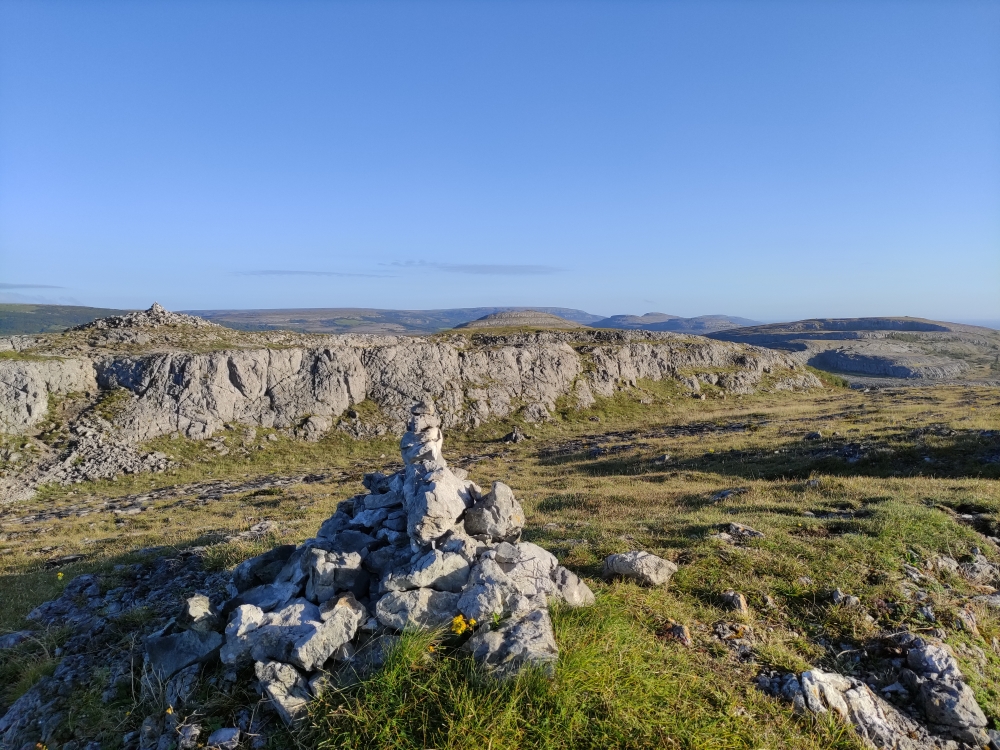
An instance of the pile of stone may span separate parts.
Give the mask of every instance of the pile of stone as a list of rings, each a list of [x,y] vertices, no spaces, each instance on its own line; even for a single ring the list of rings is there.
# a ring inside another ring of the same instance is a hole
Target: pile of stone
[[[292,724],[305,714],[308,702],[328,685],[332,675],[363,674],[378,666],[399,632],[414,628],[472,632],[464,646],[481,665],[502,680],[531,665],[551,672],[558,653],[547,605],[556,600],[575,606],[593,604],[593,592],[573,573],[559,565],[555,557],[537,545],[518,541],[526,518],[510,487],[496,481],[487,493],[443,460],[440,421],[431,403],[416,405],[400,447],[405,467],[393,475],[368,474],[363,481],[369,492],[340,503],[335,514],[324,522],[315,537],[298,546],[284,545],[240,564],[234,571],[229,600],[216,609],[203,596],[191,599],[178,622],[145,642],[149,668],[165,683],[190,666],[217,658],[234,670],[252,664],[261,690],[287,724]]]
[[[141,328],[157,328],[168,325],[174,326],[185,325],[203,328],[222,328],[218,325],[200,317],[168,311],[158,303],[154,302],[148,310],[135,311],[121,316],[112,316],[98,319],[71,329],[75,331]]]
[[[869,685],[857,679],[815,669],[798,674],[762,675],[757,679],[759,688],[792,703],[797,712],[820,715],[831,711],[852,724],[868,746],[901,750],[957,750],[961,748],[996,747],[1000,742],[1000,734],[987,730],[988,721],[976,701],[973,691],[965,682],[957,662],[949,647],[936,639],[903,632],[888,637],[894,650],[902,655],[896,682],[881,689],[883,695],[890,696],[905,709],[905,713],[875,692]]]

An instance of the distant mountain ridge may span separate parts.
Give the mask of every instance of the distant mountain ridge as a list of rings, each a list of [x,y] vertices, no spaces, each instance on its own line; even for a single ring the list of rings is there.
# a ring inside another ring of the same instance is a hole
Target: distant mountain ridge
[[[369,333],[411,335],[427,334],[450,329],[488,315],[505,312],[532,311],[554,315],[575,322],[588,325],[603,318],[581,310],[565,308],[516,306],[512,307],[489,307],[428,310],[392,310],[365,308],[330,308],[251,310],[190,310],[185,312],[237,330],[289,330],[312,333]]]
[[[534,311],[592,327],[631,330],[669,331],[685,333],[703,334],[757,324],[750,320],[733,316],[711,315],[688,318],[657,312],[640,315],[618,315],[606,317],[571,308],[532,306],[507,306],[426,310],[392,310],[372,308],[320,308],[188,310],[184,312],[233,329],[251,331],[288,330],[303,333],[349,333],[419,335],[436,333],[498,313]],[[2,304],[0,308],[0,335],[31,334],[62,331],[97,319],[128,313],[123,310],[74,306],[29,304]]]
[[[594,328],[611,328],[635,330],[667,331],[702,334],[748,326],[760,325],[758,321],[727,315],[708,315],[686,318],[658,312],[651,312],[641,316],[627,315],[615,315],[590,324]]]

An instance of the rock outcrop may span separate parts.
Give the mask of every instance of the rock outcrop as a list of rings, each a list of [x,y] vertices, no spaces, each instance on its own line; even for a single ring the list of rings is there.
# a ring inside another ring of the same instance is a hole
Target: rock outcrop
[[[149,310],[100,320],[65,334],[32,338],[10,358],[0,359],[0,432],[27,433],[47,417],[50,396],[73,394],[86,422],[70,425],[70,445],[29,472],[6,478],[0,492],[5,501],[28,496],[43,481],[69,482],[163,468],[164,459],[134,451],[134,446],[162,435],[179,434],[195,439],[208,439],[230,422],[282,430],[313,441],[335,427],[361,437],[404,432],[412,402],[432,400],[445,429],[474,427],[487,420],[520,414],[528,422],[550,420],[560,398],[581,409],[641,380],[675,379],[683,388],[698,392],[708,387],[732,394],[820,387],[819,381],[787,355],[761,348],[657,332],[581,329],[492,334],[489,330],[434,339],[372,336],[299,337],[300,346],[288,345],[289,333],[272,333],[276,347],[192,351],[205,336],[206,348],[237,340],[242,334],[155,306]],[[91,451],[80,437],[80,426],[95,443],[120,446],[124,452]],[[106,396],[116,393],[113,410],[104,409]],[[110,422],[93,419],[95,411],[106,415]],[[368,403],[362,420],[355,407]],[[95,351],[91,358],[79,356],[90,347]]]
[[[98,389],[94,367],[89,360],[54,358],[37,358],[33,359],[0,359],[0,432],[19,434],[40,423],[48,415],[49,395],[63,395],[73,392],[96,394]]]
[[[858,679],[814,669],[795,675],[760,675],[758,685],[761,689],[792,703],[797,712],[821,715],[830,712],[851,723],[867,747],[906,750],[952,750],[959,747],[991,747],[991,738],[986,729],[988,723],[948,646],[933,638],[919,637],[906,631],[886,637],[892,648],[903,655],[896,682],[882,689],[882,694],[899,696],[899,702],[909,704],[910,711],[905,714]]]

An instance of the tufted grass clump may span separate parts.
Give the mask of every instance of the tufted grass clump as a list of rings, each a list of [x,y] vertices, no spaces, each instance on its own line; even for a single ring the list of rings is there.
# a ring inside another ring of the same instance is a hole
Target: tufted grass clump
[[[656,619],[649,616],[650,599],[659,595],[628,585],[602,591],[595,606],[585,610],[555,609],[552,614],[561,654],[552,680],[538,670],[527,670],[514,680],[500,681],[480,671],[462,649],[445,646],[438,634],[414,632],[404,634],[380,671],[353,686],[326,692],[312,704],[308,729],[298,738],[303,746],[319,748],[452,749],[477,747],[507,750],[526,748],[578,749],[637,748],[860,748],[856,739],[842,727],[822,724],[807,732],[778,704],[744,685],[734,684],[704,651],[687,649],[656,634]]]

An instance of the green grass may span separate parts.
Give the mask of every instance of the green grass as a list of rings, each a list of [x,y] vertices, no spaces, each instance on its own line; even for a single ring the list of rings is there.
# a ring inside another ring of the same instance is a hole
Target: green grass
[[[552,681],[538,671],[528,671],[504,683],[480,672],[462,650],[430,633],[406,633],[380,672],[358,685],[341,691],[330,690],[312,705],[309,727],[299,739],[306,747],[327,748],[379,747],[396,749],[489,747],[498,750],[525,748],[764,748],[861,748],[860,743],[841,728],[822,723],[809,733],[778,704],[743,684],[733,684],[727,669],[703,650],[690,650],[656,636],[657,620],[649,615],[650,602],[663,596],[626,585],[600,593],[596,607],[588,610],[556,609],[553,618],[561,655]]]

